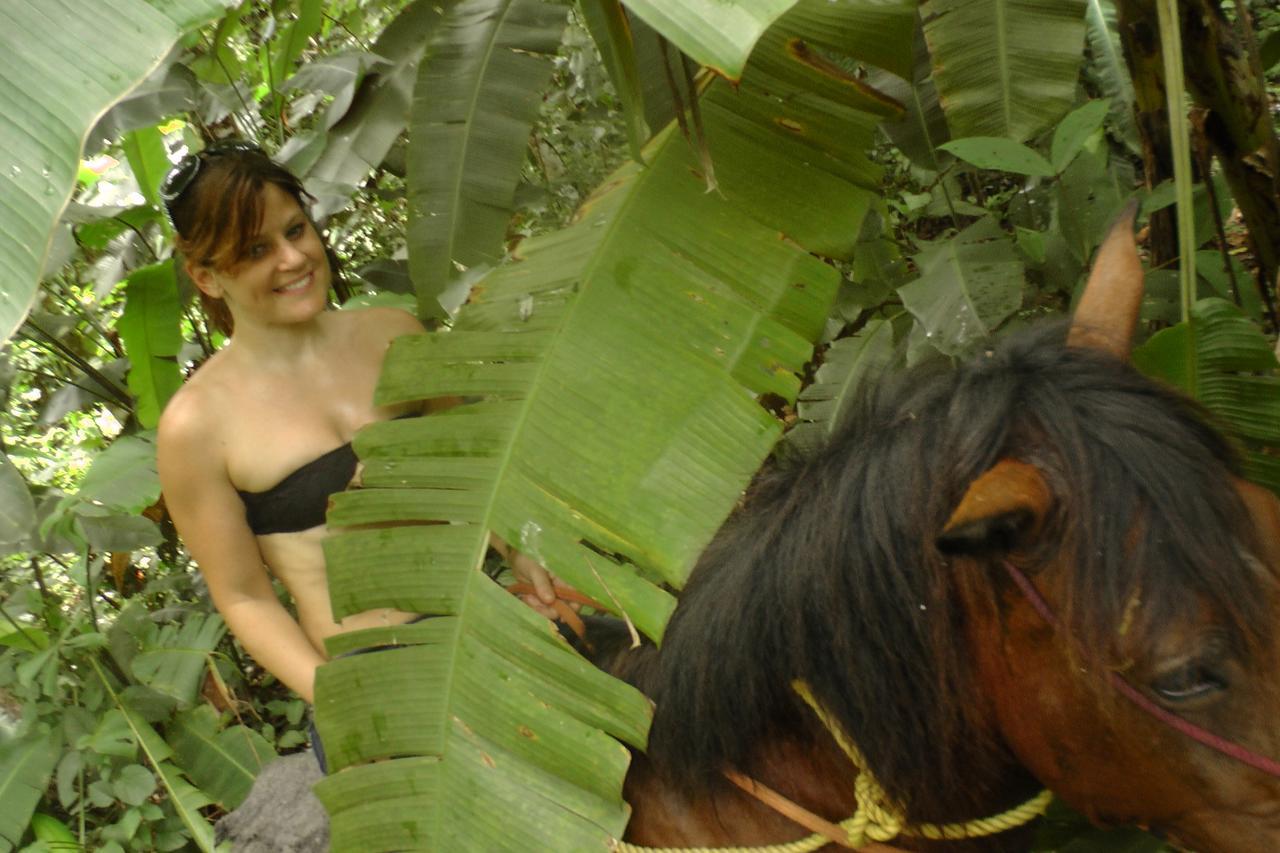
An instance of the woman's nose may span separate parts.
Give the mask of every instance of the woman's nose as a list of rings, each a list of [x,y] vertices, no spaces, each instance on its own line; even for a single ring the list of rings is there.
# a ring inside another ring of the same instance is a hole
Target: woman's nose
[[[302,264],[305,260],[305,255],[294,243],[288,240],[282,240],[279,252],[279,267],[283,269],[292,269]]]

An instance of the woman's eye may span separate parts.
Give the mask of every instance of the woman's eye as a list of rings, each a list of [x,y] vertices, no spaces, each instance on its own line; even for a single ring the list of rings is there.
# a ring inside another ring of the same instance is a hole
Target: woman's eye
[[[289,228],[286,233],[289,239],[291,240],[300,238],[304,232],[304,225],[300,223]]]
[[[1190,663],[1158,677],[1150,683],[1151,689],[1164,700],[1173,703],[1185,702],[1207,696],[1226,689],[1226,681],[1202,663]]]
[[[250,246],[245,255],[250,259],[258,259],[262,257],[266,254],[266,244],[262,243],[255,243]]]

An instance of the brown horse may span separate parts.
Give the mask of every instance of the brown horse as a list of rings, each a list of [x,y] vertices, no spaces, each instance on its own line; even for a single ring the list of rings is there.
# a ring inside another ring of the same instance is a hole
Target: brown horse
[[[855,769],[792,685],[798,679],[862,751],[888,802],[910,825],[963,821],[1003,811],[1046,787],[1099,824],[1137,824],[1204,852],[1280,850],[1280,727],[1280,631],[1280,500],[1234,475],[1232,447],[1211,428],[1197,406],[1125,364],[1141,295],[1141,271],[1127,218],[1108,237],[1070,330],[1051,328],[1015,337],[957,370],[914,372],[876,388],[825,450],[765,475],[705,555],[680,601],[659,654],[624,654],[615,667],[658,703],[649,749],[628,775],[629,843],[666,846],[756,844],[802,838],[808,831],[730,785],[721,771],[741,771],[831,822],[853,814]],[[905,833],[893,844],[928,850],[1026,850],[1025,828],[973,841],[931,842]]]

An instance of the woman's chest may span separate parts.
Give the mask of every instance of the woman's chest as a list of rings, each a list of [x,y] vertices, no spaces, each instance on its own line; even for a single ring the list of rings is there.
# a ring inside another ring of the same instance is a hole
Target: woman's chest
[[[224,457],[231,482],[239,491],[257,492],[268,490],[295,472],[351,440],[356,431],[370,422],[390,418],[393,412],[373,405],[373,394],[377,373],[373,371],[340,370],[322,377],[299,376],[293,381],[266,381],[260,378],[248,381],[228,406],[228,411],[221,413]]]

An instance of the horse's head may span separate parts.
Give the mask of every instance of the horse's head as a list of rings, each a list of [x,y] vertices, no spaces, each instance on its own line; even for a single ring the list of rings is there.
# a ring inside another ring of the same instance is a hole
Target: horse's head
[[[1013,440],[1007,457],[970,482],[937,543],[951,558],[967,614],[976,672],[1001,738],[1021,763],[1072,806],[1099,822],[1142,823],[1200,851],[1248,851],[1280,848],[1280,704],[1280,632],[1271,625],[1280,611],[1280,502],[1272,493],[1235,477],[1211,443],[1194,407],[1153,386],[1144,392],[1136,377],[1120,390],[1074,390],[1076,425],[1038,424]],[[1104,360],[1088,349],[1127,359],[1143,279],[1128,216],[1114,228],[1100,253],[1067,339],[1083,360]],[[1078,459],[1085,445],[1093,458]]]

